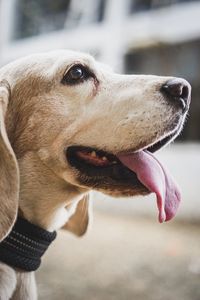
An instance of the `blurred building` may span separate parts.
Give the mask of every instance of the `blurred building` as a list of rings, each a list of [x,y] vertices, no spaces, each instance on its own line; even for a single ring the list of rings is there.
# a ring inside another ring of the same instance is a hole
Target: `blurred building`
[[[0,0],[0,66],[18,57],[34,52],[39,52],[59,48],[67,48],[89,52],[102,61],[114,67],[116,71],[130,73],[138,73],[177,76],[186,78],[191,84],[193,88],[193,93],[189,119],[179,140],[195,142],[200,140],[200,31],[200,0],[107,0],[6,0]],[[187,214],[200,216],[196,209],[198,202],[198,179],[200,168],[199,146],[191,147],[177,148],[165,156],[170,167],[174,168],[175,175],[180,183],[186,200],[183,211]]]

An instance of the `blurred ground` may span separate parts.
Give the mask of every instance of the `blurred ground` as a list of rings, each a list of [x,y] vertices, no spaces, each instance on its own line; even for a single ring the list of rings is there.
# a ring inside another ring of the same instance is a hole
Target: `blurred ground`
[[[200,300],[200,226],[181,223],[176,220],[165,224],[158,224],[157,220],[137,218],[128,216],[112,215],[99,212],[95,213],[93,225],[88,235],[80,239],[64,232],[60,233],[57,239],[44,257],[42,267],[37,273],[37,278],[40,300],[133,300]]]

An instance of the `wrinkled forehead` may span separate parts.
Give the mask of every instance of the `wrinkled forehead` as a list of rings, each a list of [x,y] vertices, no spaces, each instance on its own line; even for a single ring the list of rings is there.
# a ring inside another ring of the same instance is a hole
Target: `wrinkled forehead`
[[[33,55],[32,59],[34,63],[39,63],[39,65],[43,64],[43,68],[45,66],[53,71],[59,70],[72,65],[78,63],[85,65],[92,68],[97,68],[98,65],[98,68],[100,64],[90,55],[85,53],[67,50],[56,50],[58,51],[53,51],[40,54]],[[31,61],[31,56],[30,59]]]
[[[67,67],[76,63],[78,64],[78,63],[90,66],[91,67],[95,67],[95,66],[97,63],[93,57],[91,55],[80,52],[78,52],[67,50],[59,50],[55,51],[52,51],[47,53],[43,55],[43,59],[41,56],[41,60],[44,59],[51,68],[57,70]]]
[[[110,67],[104,64],[99,62],[96,60],[90,55],[85,53],[67,50],[62,50],[58,51],[54,51],[49,53],[49,58],[45,58],[48,62],[48,59],[52,60],[53,64],[51,62],[50,65],[49,72],[56,73],[60,70],[66,69],[75,64],[81,64],[86,66],[90,68],[93,72],[97,74],[100,72],[106,72],[106,71],[110,72],[112,71]]]

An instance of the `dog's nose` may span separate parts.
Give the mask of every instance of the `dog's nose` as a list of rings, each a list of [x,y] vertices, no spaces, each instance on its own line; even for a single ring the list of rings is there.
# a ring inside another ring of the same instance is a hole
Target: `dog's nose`
[[[162,87],[161,89],[167,96],[170,102],[174,102],[174,104],[177,104],[181,106],[184,113],[188,108],[190,103],[191,93],[191,87],[189,83],[185,80],[180,78],[175,78],[168,80]]]

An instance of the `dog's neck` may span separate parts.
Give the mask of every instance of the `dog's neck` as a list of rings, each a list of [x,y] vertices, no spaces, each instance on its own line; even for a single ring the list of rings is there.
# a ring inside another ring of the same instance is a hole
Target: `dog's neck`
[[[39,160],[37,158],[33,152],[27,154],[19,163],[23,170],[23,164],[26,164],[26,158],[33,162],[30,166],[30,173],[28,169],[25,174],[21,174],[21,181],[19,205],[19,213],[30,222],[46,230],[53,231],[62,227],[75,212],[77,204],[83,195],[80,189],[67,183],[63,180],[59,178]],[[30,156],[32,156],[32,160],[30,160]]]
[[[35,204],[30,206],[25,203],[34,201],[30,198],[25,201],[20,198],[19,216],[20,216],[32,223],[40,227],[49,231],[53,231],[59,229],[66,224],[69,219],[74,213],[76,209],[77,204],[82,196],[78,195],[69,194],[65,195],[65,199],[60,203],[52,203],[54,202],[49,200],[54,200],[48,198],[49,206],[50,207],[44,207],[39,204],[40,199],[37,199]],[[44,198],[40,201],[43,202]]]

